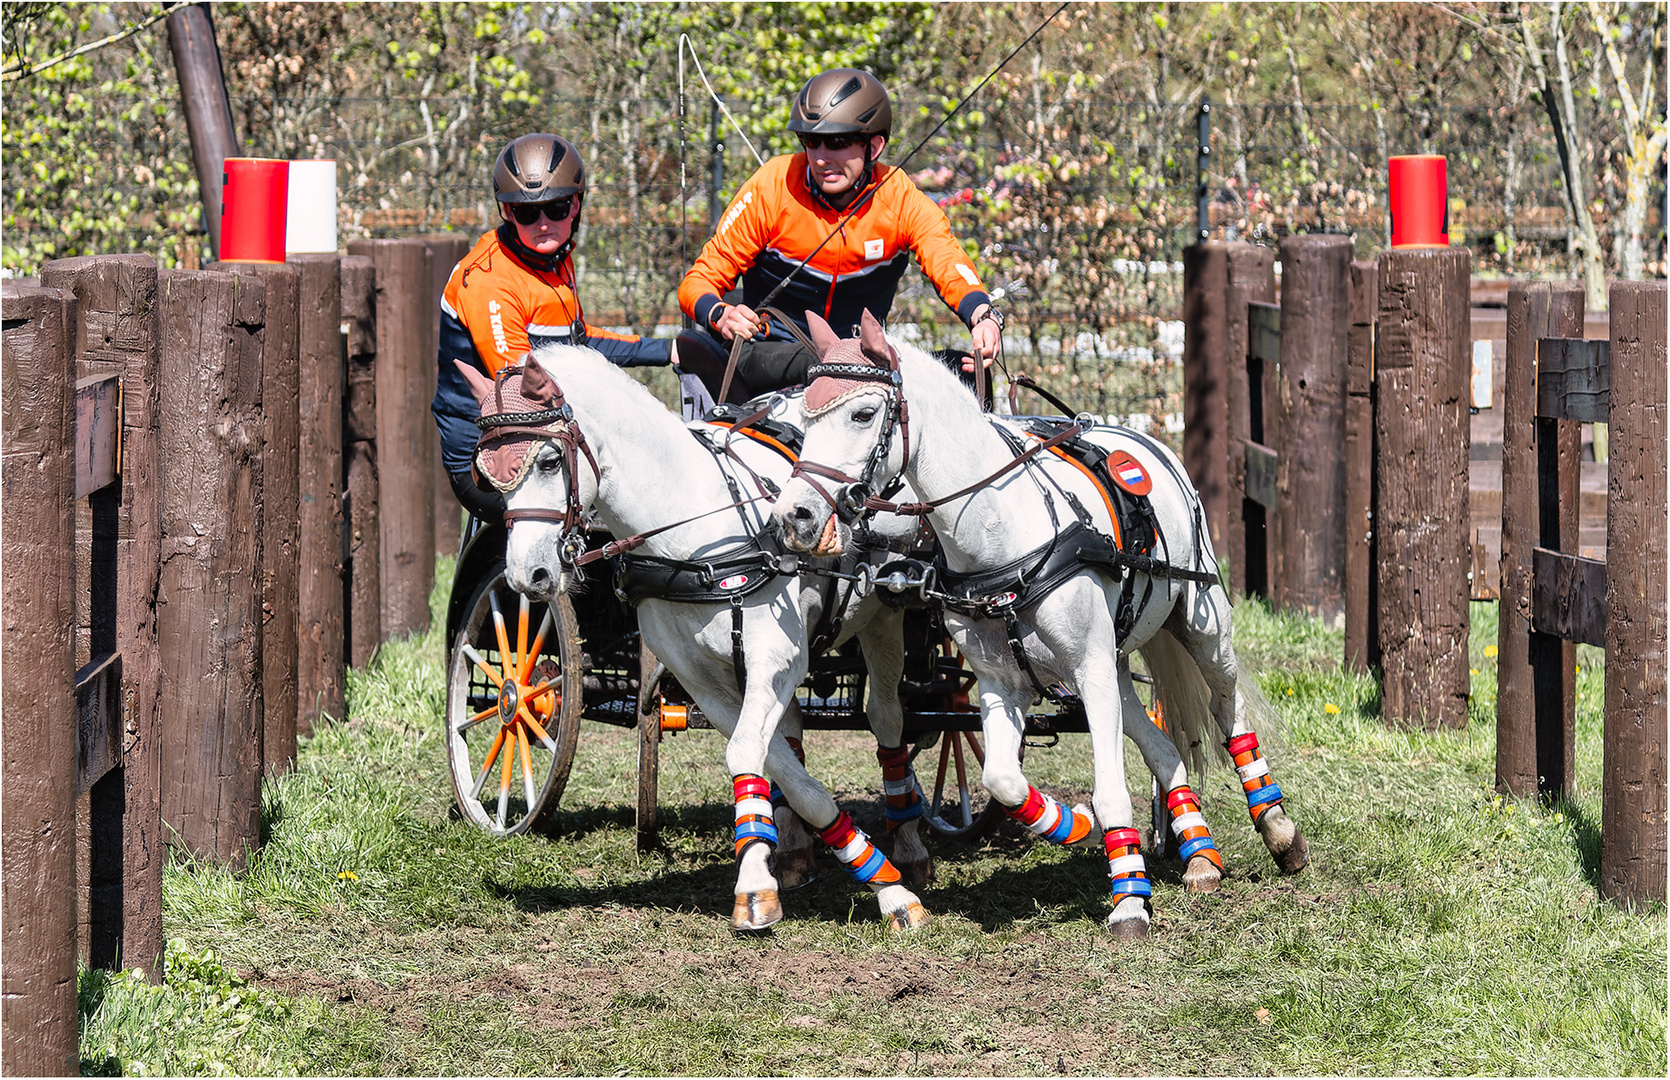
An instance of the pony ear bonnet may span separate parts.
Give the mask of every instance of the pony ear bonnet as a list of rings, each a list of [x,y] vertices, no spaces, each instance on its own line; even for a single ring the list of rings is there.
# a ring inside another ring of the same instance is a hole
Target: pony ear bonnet
[[[812,342],[817,348],[819,361],[826,360],[829,354],[839,343],[839,337],[824,319],[815,312],[808,309],[805,314]]]
[[[538,404],[549,405],[556,399],[558,391],[556,382],[530,353],[523,356],[522,375],[520,390],[525,398]]]
[[[862,311],[859,339],[862,353],[866,359],[880,367],[891,367],[896,358],[896,354],[886,339],[880,323],[867,308]]]
[[[465,380],[478,405],[484,405],[494,389],[494,383],[471,364],[455,358],[454,363]]]

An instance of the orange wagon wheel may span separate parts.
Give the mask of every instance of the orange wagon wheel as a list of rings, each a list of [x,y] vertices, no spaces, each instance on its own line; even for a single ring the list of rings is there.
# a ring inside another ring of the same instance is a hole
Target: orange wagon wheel
[[[495,564],[469,601],[448,667],[446,722],[449,769],[460,814],[472,824],[495,835],[514,835],[536,827],[555,810],[565,787],[576,748],[582,707],[580,642],[573,610],[566,596],[549,603],[531,601],[508,586],[502,563]]]

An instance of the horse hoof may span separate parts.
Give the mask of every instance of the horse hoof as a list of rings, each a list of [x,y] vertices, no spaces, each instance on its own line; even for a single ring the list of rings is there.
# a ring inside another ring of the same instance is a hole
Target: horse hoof
[[[927,924],[932,916],[920,903],[912,901],[902,909],[885,913],[890,930],[901,933],[917,929]]]
[[[904,882],[913,887],[924,887],[931,884],[935,880],[934,862],[930,859],[907,863],[895,861],[894,865],[899,871]]]
[[[1214,892],[1220,887],[1222,874],[1218,866],[1206,855],[1196,854],[1189,861],[1183,875],[1183,882],[1190,893],[1204,894]]]
[[[1295,874],[1303,870],[1308,864],[1308,844],[1291,818],[1278,806],[1274,806],[1263,814],[1258,823],[1258,830],[1274,860],[1285,873]]]
[[[1137,941],[1146,940],[1149,936],[1150,925],[1148,920],[1143,918],[1129,918],[1117,919],[1110,914],[1106,924],[1107,928],[1116,940],[1125,941]]]
[[[769,930],[784,917],[777,890],[762,890],[757,892],[736,895],[731,920],[731,928],[738,933],[759,933]]]
[[[779,850],[776,857],[775,870],[782,891],[793,891],[803,888],[816,880],[815,853],[813,849],[808,848],[786,853]]]

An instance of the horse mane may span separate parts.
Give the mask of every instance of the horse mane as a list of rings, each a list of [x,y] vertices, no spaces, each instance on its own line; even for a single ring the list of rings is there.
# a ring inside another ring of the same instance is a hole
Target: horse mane
[[[588,403],[595,401],[616,401],[629,403],[633,412],[642,416],[646,424],[665,425],[669,437],[683,433],[684,422],[641,383],[594,349],[584,346],[549,344],[534,351],[533,355],[551,376],[567,397],[578,396]]]

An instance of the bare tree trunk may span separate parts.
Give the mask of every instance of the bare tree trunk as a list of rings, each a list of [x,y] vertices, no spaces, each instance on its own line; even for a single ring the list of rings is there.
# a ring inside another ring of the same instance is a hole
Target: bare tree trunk
[[[1574,242],[1584,283],[1587,309],[1593,311],[1606,310],[1606,288],[1602,251],[1593,219],[1589,211],[1581,166],[1573,143],[1575,107],[1571,91],[1571,74],[1566,52],[1565,35],[1561,21],[1563,4],[1558,0],[1549,9],[1560,81],[1558,88],[1551,82],[1540,45],[1535,39],[1523,4],[1519,8],[1519,24],[1526,54],[1537,76],[1540,95],[1551,122],[1566,184],[1565,192],[1575,234]]]
[[[1662,175],[1660,161],[1666,149],[1667,130],[1662,116],[1652,108],[1656,87],[1653,59],[1657,52],[1649,49],[1644,67],[1639,105],[1632,91],[1625,67],[1612,36],[1611,20],[1600,3],[1590,0],[1588,6],[1623,108],[1626,142],[1624,153],[1625,179],[1624,211],[1620,231],[1621,248],[1619,261],[1621,274],[1627,280],[1641,280],[1644,275],[1646,218],[1651,182]],[[1655,44],[1660,40],[1664,10],[1659,6],[1656,17],[1659,23],[1652,36]]]

